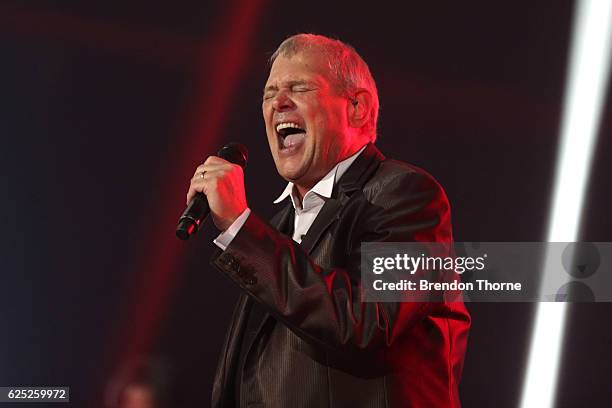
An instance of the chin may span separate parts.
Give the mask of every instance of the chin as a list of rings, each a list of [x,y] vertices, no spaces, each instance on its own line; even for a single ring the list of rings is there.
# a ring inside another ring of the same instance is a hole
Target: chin
[[[294,171],[279,171],[279,173],[283,179],[294,183],[301,178],[301,173]]]
[[[284,177],[288,177],[292,178],[299,177],[303,175],[304,167],[302,161],[292,160],[295,158],[280,158],[276,165],[278,173]]]

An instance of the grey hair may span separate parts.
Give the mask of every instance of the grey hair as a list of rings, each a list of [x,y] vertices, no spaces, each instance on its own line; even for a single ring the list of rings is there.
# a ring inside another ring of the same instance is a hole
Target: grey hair
[[[270,58],[271,66],[280,55],[288,58],[305,51],[315,51],[324,55],[327,59],[332,76],[331,80],[335,82],[336,86],[340,93],[352,99],[353,95],[360,89],[366,89],[372,95],[372,106],[369,123],[372,133],[372,142],[376,139],[377,124],[379,109],[379,100],[376,84],[367,64],[352,46],[339,40],[316,34],[301,33],[289,37],[282,42]]]

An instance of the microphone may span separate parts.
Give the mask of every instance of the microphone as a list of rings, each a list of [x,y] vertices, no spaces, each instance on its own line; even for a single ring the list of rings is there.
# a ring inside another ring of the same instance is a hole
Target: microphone
[[[199,191],[189,204],[179,219],[176,234],[179,239],[186,240],[192,235],[197,233],[199,227],[203,220],[207,217],[210,212],[209,205],[205,195]],[[226,145],[218,151],[217,155],[222,158],[232,163],[237,164],[244,168],[248,159],[248,150],[243,144],[233,142]]]

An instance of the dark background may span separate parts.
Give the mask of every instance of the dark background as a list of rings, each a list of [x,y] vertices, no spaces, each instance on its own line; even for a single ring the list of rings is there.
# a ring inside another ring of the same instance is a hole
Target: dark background
[[[178,242],[173,233],[195,165],[231,139],[245,143],[251,151],[246,180],[250,208],[268,217],[277,210],[271,202],[285,187],[272,164],[261,116],[261,91],[267,77],[266,59],[287,35],[304,31],[336,36],[355,46],[369,64],[378,84],[381,103],[379,146],[386,155],[424,167],[440,181],[452,201],[455,241],[543,241],[546,237],[574,3],[566,1],[458,2],[342,2],[322,1],[294,2],[233,0],[225,2],[184,1],[180,2],[5,1],[0,4],[0,110],[2,199],[0,203],[1,252],[0,308],[3,332],[0,353],[0,385],[70,385],[74,406],[100,406],[110,377],[120,364],[136,355],[154,356],[165,362],[176,394],[176,407],[208,406],[216,362],[238,289],[208,265],[216,233],[212,226],[188,243]],[[464,407],[515,407],[518,403],[527,356],[534,304],[478,304],[467,304],[474,318],[461,388]],[[605,406],[612,400],[611,304],[571,305],[560,378],[558,405],[562,407]],[[608,95],[586,199],[581,240],[612,241],[611,189],[612,104]]]

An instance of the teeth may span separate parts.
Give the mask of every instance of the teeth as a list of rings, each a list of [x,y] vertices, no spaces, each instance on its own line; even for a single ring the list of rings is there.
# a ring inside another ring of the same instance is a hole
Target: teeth
[[[298,124],[291,122],[282,122],[284,123],[279,123],[276,127],[276,131],[278,132],[283,129],[287,128],[291,128],[302,129]]]

